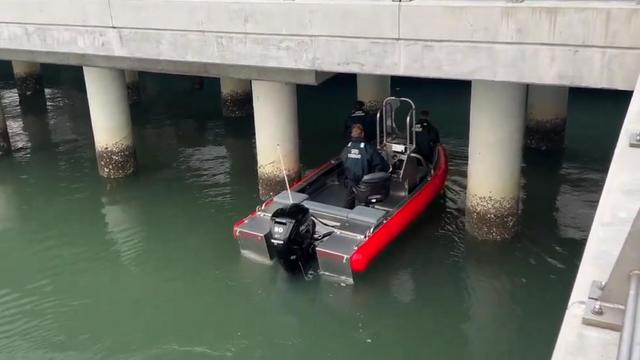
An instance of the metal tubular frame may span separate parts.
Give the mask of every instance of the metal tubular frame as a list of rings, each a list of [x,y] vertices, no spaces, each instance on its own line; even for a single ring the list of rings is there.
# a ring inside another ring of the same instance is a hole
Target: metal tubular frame
[[[640,359],[640,331],[636,331],[637,326],[640,324],[640,312],[638,310],[640,291],[640,271],[635,271],[630,274],[629,291],[625,308],[625,313],[622,330],[618,347],[618,351],[617,360],[636,360]]]
[[[387,143],[387,118],[386,116],[387,104],[395,100],[399,102],[404,101],[410,103],[411,109],[407,115],[406,120],[406,130],[407,154],[411,152],[415,146],[416,141],[414,128],[415,124],[415,114],[416,108],[414,103],[411,99],[405,98],[388,97],[383,102],[381,107],[378,111],[376,118],[376,124],[377,136],[376,143],[378,147]],[[380,122],[381,112],[382,114],[383,125],[382,142],[380,144]],[[394,128],[395,126],[395,109],[392,109],[391,114],[391,123]]]
[[[638,210],[622,248],[606,283],[599,281],[593,282],[583,317],[584,324],[605,328],[621,332],[620,340],[618,346],[618,360],[640,360],[640,314],[638,307],[640,303],[640,210]]]

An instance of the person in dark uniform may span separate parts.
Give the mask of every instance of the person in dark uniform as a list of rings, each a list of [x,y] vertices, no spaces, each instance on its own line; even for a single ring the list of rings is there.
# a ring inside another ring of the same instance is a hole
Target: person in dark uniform
[[[344,149],[341,154],[341,158],[343,162],[344,174],[344,184],[347,192],[345,200],[344,207],[349,208],[353,208],[355,204],[355,191],[354,189],[365,175],[376,172],[385,172],[389,170],[389,165],[382,155],[378,152],[375,146],[365,140],[366,133],[362,124],[354,124],[351,129],[351,140]]]
[[[363,126],[366,140],[368,142],[374,143],[376,134],[375,122],[370,114],[365,111],[365,103],[359,100],[355,102],[354,107],[351,113],[347,118],[345,124],[344,131],[344,135],[345,141],[350,140],[351,134],[352,126],[356,124],[360,124]]]
[[[415,125],[416,143],[416,153],[424,158],[429,164],[433,161],[435,149],[440,142],[440,137],[437,128],[430,122],[430,112],[425,110],[420,112],[418,122],[417,120]]]

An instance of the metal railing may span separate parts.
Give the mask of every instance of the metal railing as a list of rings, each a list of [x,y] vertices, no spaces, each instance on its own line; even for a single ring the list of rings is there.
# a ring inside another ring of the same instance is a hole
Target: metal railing
[[[629,291],[625,308],[625,314],[623,322],[623,328],[620,337],[617,360],[626,360],[630,359],[635,360],[640,360],[640,330],[636,331],[638,329],[640,312],[638,310],[640,291],[640,271],[634,271],[630,274]]]
[[[593,282],[583,317],[584,324],[605,328],[621,332],[618,348],[617,360],[640,360],[640,304],[640,210],[638,210],[613,268],[606,283],[599,281]]]

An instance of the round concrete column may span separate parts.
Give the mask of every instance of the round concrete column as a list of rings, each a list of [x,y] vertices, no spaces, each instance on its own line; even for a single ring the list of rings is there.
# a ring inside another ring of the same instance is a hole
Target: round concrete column
[[[567,117],[568,89],[567,87],[528,85],[527,108],[527,118],[525,135],[527,147],[545,151],[555,151],[561,149],[564,145],[565,130]]]
[[[134,172],[136,165],[135,147],[134,147],[130,114],[128,105],[124,71],[113,69],[84,67],[84,73],[97,158],[99,174],[108,178],[117,178],[126,176]]]
[[[357,92],[358,100],[365,102],[365,110],[373,113],[377,112],[385,98],[390,96],[390,76],[357,74]]]
[[[19,61],[12,61],[12,65],[15,78],[17,91],[20,96],[36,94],[43,91],[43,86],[40,71],[40,64],[36,63]]]
[[[526,85],[511,83],[487,81],[472,81],[471,97],[468,174],[466,204],[466,225],[469,232],[478,238],[496,240],[510,238],[516,232],[519,209],[519,200],[526,91]]]
[[[228,78],[220,78],[223,117],[241,117],[250,115],[253,110],[251,100],[252,100],[251,89],[251,81],[247,80]]]
[[[292,84],[264,81],[252,81],[252,86],[258,171],[260,197],[264,199],[278,193],[286,188],[276,144],[280,145],[285,168],[290,185],[300,174],[296,86]]]
[[[139,79],[139,75],[137,71],[126,70],[125,73],[126,85],[127,91],[127,95],[129,103],[136,103],[140,101],[141,97]]]
[[[11,153],[11,147],[7,125],[6,120],[3,113],[2,107],[0,105],[0,156],[7,155]]]

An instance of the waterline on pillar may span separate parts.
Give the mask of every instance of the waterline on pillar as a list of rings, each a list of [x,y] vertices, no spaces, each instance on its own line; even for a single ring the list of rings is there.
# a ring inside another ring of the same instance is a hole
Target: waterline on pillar
[[[252,99],[252,95],[251,91],[230,91],[222,94],[222,107],[223,117],[229,117],[234,118],[248,116],[253,113]]]
[[[558,151],[563,149],[565,136],[566,124],[566,118],[542,119],[534,119],[530,118],[527,123],[525,134],[525,142],[527,147],[530,148],[543,151]]]
[[[258,166],[258,177],[259,195],[261,199],[265,200],[285,190],[286,190],[286,184],[280,167],[273,164]],[[290,184],[292,184],[300,178],[300,169],[289,169],[287,172],[287,178]]]
[[[135,148],[133,144],[112,144],[109,146],[100,146],[96,148],[96,153],[98,169],[100,175],[107,178],[118,178],[127,176],[133,173],[137,166]]]
[[[20,76],[15,78],[17,93],[18,91],[19,96],[30,96],[39,94],[43,93],[44,89],[42,80],[42,76],[39,74],[30,74],[28,75]]]
[[[518,228],[519,206],[519,200],[516,198],[499,198],[488,196],[484,196],[468,195],[466,211],[466,227],[468,232],[479,239],[486,240],[503,240],[508,239],[514,236]]]

